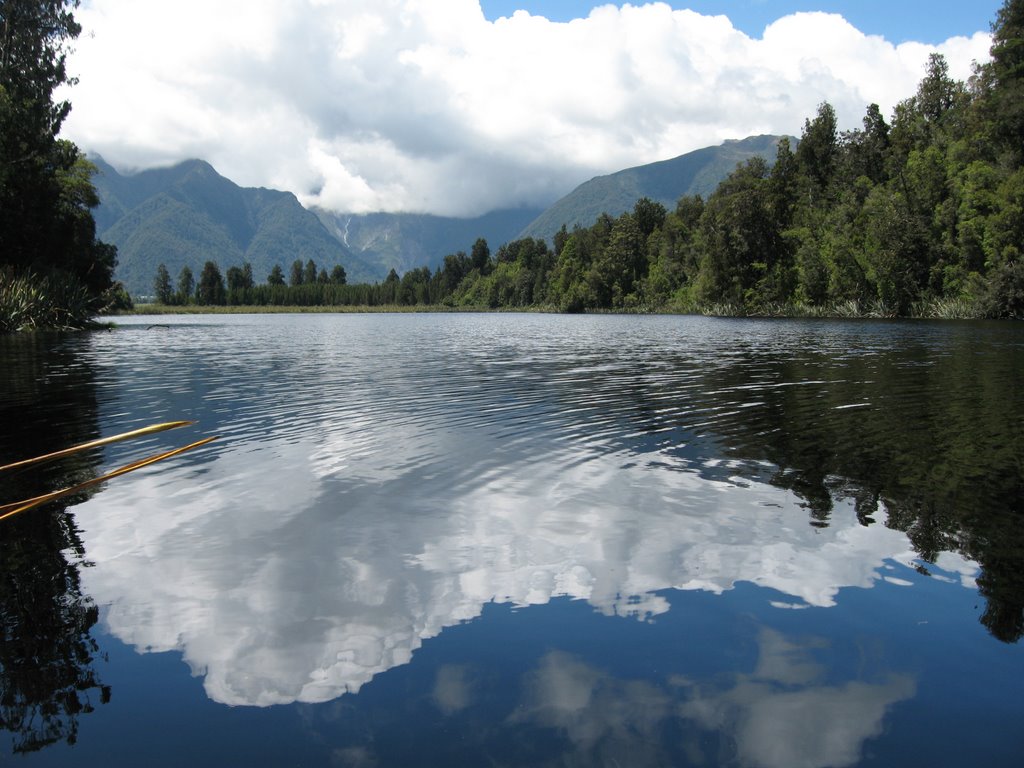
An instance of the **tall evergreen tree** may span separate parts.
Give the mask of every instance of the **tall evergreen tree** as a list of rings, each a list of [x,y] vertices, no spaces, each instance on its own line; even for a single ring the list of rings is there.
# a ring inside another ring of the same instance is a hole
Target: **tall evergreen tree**
[[[102,293],[111,287],[117,250],[96,240],[92,210],[99,202],[90,180],[94,168],[71,142],[58,139],[60,129],[71,108],[67,101],[54,101],[55,89],[75,82],[66,71],[67,45],[82,32],[72,13],[78,0],[0,0],[0,263],[22,273],[50,275],[83,286],[93,298],[93,307],[99,309]]]
[[[154,295],[157,303],[162,304],[170,304],[173,297],[173,290],[170,276],[165,264],[161,263],[158,267],[154,282]]]
[[[472,247],[470,256],[472,268],[479,270],[481,274],[485,274],[489,271],[490,261],[490,249],[485,238],[478,238],[474,243]]]
[[[989,69],[991,76],[991,92],[990,97],[993,107],[995,135],[1003,147],[1011,153],[1018,164],[1024,161],[1024,0],[1006,0],[992,25],[993,39]]]
[[[196,290],[196,301],[202,305],[224,305],[226,297],[226,292],[223,277],[216,263],[208,260],[204,265]]]
[[[303,275],[303,284],[313,284],[317,283],[318,273],[317,267],[313,259],[309,259],[304,266]]]
[[[806,120],[801,139],[796,152],[796,157],[803,175],[813,182],[818,191],[825,189],[831,179],[838,147],[837,118],[833,107],[825,101],[818,108],[816,118]]]
[[[193,273],[190,267],[185,265],[179,274],[177,285],[177,301],[181,304],[186,304],[191,301],[195,287],[195,282]]]

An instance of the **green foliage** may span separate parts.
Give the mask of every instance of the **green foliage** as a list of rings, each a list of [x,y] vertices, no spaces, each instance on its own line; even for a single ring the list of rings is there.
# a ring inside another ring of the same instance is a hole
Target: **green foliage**
[[[223,278],[218,266],[212,261],[206,261],[196,288],[196,303],[202,305],[222,305],[226,303],[226,292]]]
[[[488,272],[490,265],[490,250],[487,241],[482,238],[478,238],[473,245],[471,250],[470,257],[471,268],[479,271],[482,275]]]
[[[156,275],[154,279],[153,290],[156,302],[160,304],[170,304],[173,299],[173,292],[170,275],[165,265],[162,262],[158,267]]]
[[[994,272],[988,284],[986,293],[983,299],[983,304],[986,316],[994,318],[1024,319],[1024,261],[1013,261],[1001,265]]]
[[[837,118],[833,107],[828,102],[819,105],[816,117],[812,120],[806,120],[802,136],[797,149],[796,158],[801,174],[807,183],[810,195],[816,190],[824,190],[830,183],[835,166],[838,152]]]
[[[0,267],[0,332],[46,329],[70,330],[88,327],[92,316],[96,313],[95,298],[91,296],[88,290],[72,276],[64,272],[55,272],[48,275],[40,275],[33,273],[19,273],[10,267]]]
[[[1018,165],[1022,160],[1024,153],[1024,0],[1006,0],[993,25],[993,44],[991,50],[992,61],[987,67],[988,103],[991,132],[999,143],[1001,149],[1009,153]]]
[[[177,286],[177,293],[175,299],[176,303],[181,304],[188,304],[192,299],[195,286],[195,280],[191,269],[188,265],[184,266],[179,274]]]
[[[116,280],[111,287],[104,294],[104,313],[114,313],[134,310],[134,303],[129,293],[123,284]]]
[[[308,259],[303,269],[301,283],[312,284],[317,282],[318,273],[316,265],[313,259]]]
[[[243,290],[251,288],[255,285],[252,267],[247,261],[242,267],[234,266],[229,267],[226,273],[227,290],[230,292]]]
[[[72,143],[56,137],[71,107],[67,101],[54,102],[56,88],[73,82],[66,70],[67,45],[82,31],[72,13],[78,2],[28,2],[24,0],[5,0],[0,6],[0,223],[0,266],[9,267],[16,280],[46,279],[38,291],[51,301],[62,295],[75,302],[68,316],[79,316],[79,288],[84,289],[90,301],[86,313],[96,314],[104,308],[105,292],[111,288],[116,249],[97,240],[92,210],[99,202],[90,178],[95,170]]]

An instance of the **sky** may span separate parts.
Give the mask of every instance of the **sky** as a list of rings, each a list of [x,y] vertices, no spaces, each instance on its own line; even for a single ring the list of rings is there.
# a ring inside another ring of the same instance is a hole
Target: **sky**
[[[995,0],[948,1],[900,0],[696,0],[688,2],[673,1],[668,3],[674,9],[689,9],[705,15],[726,15],[734,27],[752,37],[760,37],[766,26],[783,16],[799,12],[822,12],[839,14],[865,34],[882,36],[894,43],[913,41],[938,44],[953,36],[989,30],[989,25],[1002,3]],[[510,17],[518,8],[536,15],[542,15],[553,21],[564,22],[587,15],[592,7],[601,4],[585,0],[484,0],[481,4],[487,19],[494,20],[502,16]]]
[[[858,128],[868,103],[877,103],[888,117],[897,102],[914,94],[930,52],[946,55],[953,77],[967,79],[973,61],[987,60],[991,25],[1001,1],[721,0],[623,5],[551,0],[182,0],[170,5],[149,0],[84,0],[76,14],[84,30],[68,63],[79,83],[62,94],[74,105],[62,134],[126,173],[200,157],[238,184],[289,190],[304,203],[343,212],[401,211],[472,217],[498,208],[544,207],[594,176],[669,158],[726,140],[764,133],[799,135],[804,122],[826,99],[835,107],[842,129]]]

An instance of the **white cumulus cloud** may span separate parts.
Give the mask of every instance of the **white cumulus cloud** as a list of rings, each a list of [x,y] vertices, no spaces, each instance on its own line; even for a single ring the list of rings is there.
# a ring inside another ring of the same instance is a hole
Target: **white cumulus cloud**
[[[410,211],[469,216],[499,207],[546,204],[593,175],[668,158],[725,140],[760,133],[797,133],[823,99],[835,105],[843,128],[857,127],[868,103],[878,102],[887,116],[897,102],[913,93],[931,50],[945,54],[954,77],[967,78],[972,61],[986,59],[991,38],[983,32],[951,39],[936,47],[910,42],[899,45],[862,33],[836,14],[798,13],[776,20],[758,40],[735,29],[725,16],[705,16],[663,4],[597,6],[587,18],[560,24],[523,12],[488,22],[476,0],[181,0],[172,6],[150,0],[90,0],[77,11],[84,30],[70,64],[81,82],[67,93],[74,106],[64,134],[126,171],[201,156],[239,184],[288,189],[307,202],[346,212]]]

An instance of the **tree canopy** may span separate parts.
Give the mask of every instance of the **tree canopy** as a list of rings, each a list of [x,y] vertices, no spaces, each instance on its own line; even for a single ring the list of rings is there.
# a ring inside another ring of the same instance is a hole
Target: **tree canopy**
[[[66,325],[81,325],[105,304],[104,294],[112,288],[112,275],[116,260],[116,248],[98,241],[91,210],[100,203],[90,180],[95,169],[74,144],[57,136],[70,110],[69,102],[53,100],[58,86],[75,83],[66,70],[67,45],[82,32],[72,13],[78,1],[0,0],[0,280],[7,284],[59,286],[61,296],[81,294],[85,299],[69,317],[66,305],[60,322],[53,316],[48,322]],[[15,317],[5,300],[0,329],[11,329],[36,322]]]

